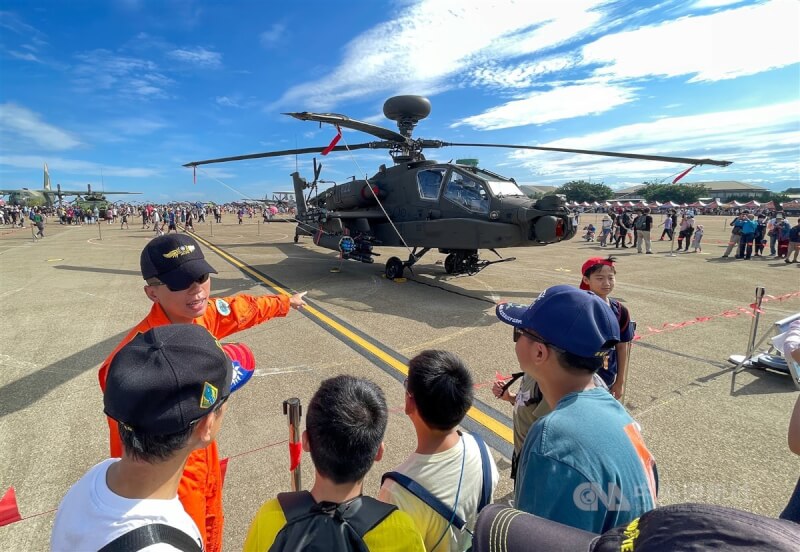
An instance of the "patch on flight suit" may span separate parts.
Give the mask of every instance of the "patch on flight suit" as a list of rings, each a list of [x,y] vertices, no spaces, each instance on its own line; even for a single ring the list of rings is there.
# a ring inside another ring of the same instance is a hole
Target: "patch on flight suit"
[[[215,304],[218,312],[224,316],[230,315],[231,311],[230,305],[222,299],[216,299]]]

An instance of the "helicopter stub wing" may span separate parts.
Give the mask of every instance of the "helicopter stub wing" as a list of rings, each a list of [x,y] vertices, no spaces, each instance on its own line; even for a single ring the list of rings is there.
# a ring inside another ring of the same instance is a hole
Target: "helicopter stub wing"
[[[442,142],[440,147],[453,146],[485,147],[536,150],[602,156],[657,161],[695,165],[712,165],[725,167],[733,163],[730,161],[724,161],[709,159],[702,159],[666,156],[603,151],[535,146],[496,144],[464,143]]]
[[[205,160],[186,163],[183,167],[193,167],[208,164],[246,160],[293,155],[312,153],[319,153],[328,148],[328,146],[313,147],[258,153]],[[369,143],[354,144],[347,146],[336,146],[329,151],[338,151],[368,149],[388,149],[394,146],[392,142],[371,142]]]
[[[376,209],[377,210],[361,211],[328,211],[327,214],[329,218],[350,219],[357,219],[361,218],[372,219],[387,219],[386,215],[383,211]]]
[[[325,113],[297,112],[282,113],[288,115],[297,119],[307,121],[315,121],[323,123],[327,123],[367,133],[382,139],[394,142],[407,143],[407,138],[401,134],[386,128],[353,119],[341,114]]]

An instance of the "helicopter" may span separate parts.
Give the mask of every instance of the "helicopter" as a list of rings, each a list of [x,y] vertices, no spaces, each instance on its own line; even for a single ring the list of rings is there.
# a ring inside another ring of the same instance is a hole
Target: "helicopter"
[[[75,193],[76,197],[71,203],[85,211],[92,210],[97,207],[99,214],[99,218],[106,219],[106,210],[115,203],[106,198],[106,195],[137,195],[142,193],[140,192],[93,192],[91,188],[91,184],[88,184],[86,193],[83,192]]]
[[[342,258],[371,264],[379,254],[375,246],[407,247],[409,258],[390,257],[383,272],[388,279],[399,278],[433,248],[445,254],[444,269],[448,275],[474,274],[495,263],[511,261],[514,257],[504,258],[496,251],[501,248],[547,245],[570,239],[577,233],[563,196],[551,195],[535,200],[528,198],[514,180],[470,163],[439,162],[425,158],[422,150],[452,146],[504,148],[572,153],[701,165],[729,166],[731,161],[522,145],[449,142],[412,137],[414,127],[431,113],[431,102],[426,98],[415,94],[390,97],[384,104],[383,112],[387,119],[395,121],[399,132],[334,113],[291,112],[284,114],[300,120],[331,124],[337,128],[337,137],[327,146],[258,153],[190,162],[183,166],[193,168],[207,164],[290,155],[364,149],[388,149],[394,166],[382,165],[372,177],[338,184],[321,192],[317,191],[322,165],[313,160],[313,179],[310,183],[297,172],[291,173],[297,203],[295,243],[303,236],[311,236],[316,245],[339,252]],[[337,144],[342,127],[364,132],[381,140],[342,146]],[[497,260],[480,259],[478,251],[485,248],[498,256]]]

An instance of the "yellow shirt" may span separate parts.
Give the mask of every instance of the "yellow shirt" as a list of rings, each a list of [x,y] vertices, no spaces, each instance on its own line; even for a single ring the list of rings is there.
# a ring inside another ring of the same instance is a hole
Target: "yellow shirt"
[[[397,509],[371,530],[364,535],[363,539],[368,549],[373,552],[407,552],[425,552],[423,541],[411,518],[404,512]],[[282,509],[277,499],[273,499],[262,505],[251,524],[244,546],[244,552],[267,552],[272,545],[278,533],[287,522]]]

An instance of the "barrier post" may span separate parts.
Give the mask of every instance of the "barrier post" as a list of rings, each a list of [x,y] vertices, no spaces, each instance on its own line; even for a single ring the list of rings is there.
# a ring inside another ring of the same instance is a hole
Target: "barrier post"
[[[257,235],[261,236],[260,235],[260,221],[257,217]]]
[[[302,489],[300,464],[302,451],[300,421],[302,414],[302,408],[299,398],[291,398],[283,401],[283,411],[284,415],[288,415],[289,437],[290,467],[291,481],[291,491],[298,491]]]
[[[98,218],[97,227],[98,227],[99,239],[100,240],[102,241],[102,235],[101,226],[102,226],[99,221],[99,219]]]
[[[765,286],[757,286],[755,290],[755,301],[753,304],[753,317],[751,321],[751,327],[746,354],[746,358],[750,358],[754,352],[756,336],[757,334],[761,310],[761,306],[765,292]]]
[[[209,220],[210,230],[210,236],[213,237],[213,221],[211,220]]]

